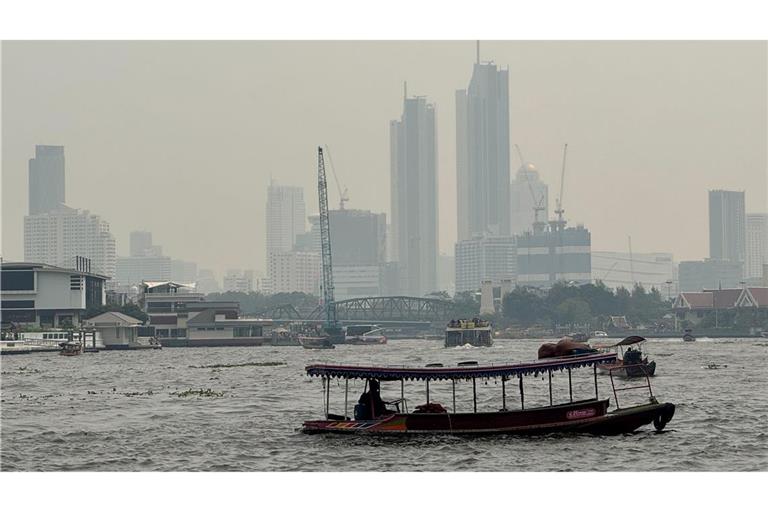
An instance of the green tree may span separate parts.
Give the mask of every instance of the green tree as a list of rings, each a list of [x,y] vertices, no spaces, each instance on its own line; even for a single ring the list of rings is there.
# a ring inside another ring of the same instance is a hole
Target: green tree
[[[504,296],[502,300],[502,308],[504,317],[509,320],[526,327],[544,320],[548,320],[547,310],[544,299],[537,294],[530,288],[518,286],[509,293]]]
[[[464,318],[472,318],[479,315],[480,305],[479,301],[476,297],[475,292],[469,291],[465,291],[454,294],[454,300],[456,307],[457,315]]]
[[[582,299],[574,297],[565,300],[556,307],[556,321],[561,324],[580,324],[589,323],[592,317],[590,307],[588,303]]]

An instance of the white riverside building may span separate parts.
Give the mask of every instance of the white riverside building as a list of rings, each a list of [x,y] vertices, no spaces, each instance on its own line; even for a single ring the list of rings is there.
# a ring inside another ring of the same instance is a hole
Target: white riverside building
[[[75,257],[84,257],[91,260],[94,272],[113,278],[116,272],[116,243],[107,222],[86,210],[79,210],[62,205],[56,210],[24,216],[24,261],[32,261],[65,268],[75,268]]]
[[[745,277],[748,279],[760,279],[766,277],[764,274],[764,265],[768,264],[768,214],[762,213],[746,214],[746,260]]]
[[[38,263],[16,262],[3,262],[0,266],[0,288],[2,292],[2,325],[10,324],[25,325],[48,328],[80,325],[87,308],[104,305],[106,300],[105,285],[108,277],[97,273],[64,268]]]

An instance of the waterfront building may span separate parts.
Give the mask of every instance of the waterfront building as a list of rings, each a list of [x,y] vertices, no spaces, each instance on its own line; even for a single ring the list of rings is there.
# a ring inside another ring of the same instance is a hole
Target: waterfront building
[[[558,281],[580,285],[590,283],[592,279],[591,236],[590,231],[582,226],[564,228],[565,221],[551,221],[549,228],[538,232],[527,232],[517,237],[517,283],[521,286],[529,286],[549,289]]]
[[[510,185],[510,230],[513,235],[520,235],[528,231],[533,231],[533,225],[536,220],[534,208],[539,209],[539,222],[547,222],[548,202],[548,186],[540,180],[539,172],[533,164],[525,162],[517,172],[515,178]]]
[[[746,215],[746,264],[745,277],[748,279],[760,279],[764,277],[763,269],[764,265],[768,264],[768,214],[762,213],[756,213]]]
[[[143,311],[149,315],[148,325],[154,327],[156,336],[160,339],[186,339],[188,335],[188,321],[204,310],[212,310],[230,319],[239,318],[239,303],[232,301],[208,301],[203,294],[186,284],[169,281],[142,283],[138,298],[138,302]]]
[[[601,281],[609,288],[623,287],[631,290],[636,283],[648,289],[655,287],[666,297],[678,294],[678,288],[677,266],[671,253],[634,253],[610,251],[592,251],[591,255],[592,263],[592,277],[594,281]]]
[[[76,327],[81,324],[87,309],[104,305],[106,301],[105,284],[109,277],[105,275],[85,270],[78,270],[34,262],[1,262],[0,267],[0,288],[2,292],[2,317],[3,329],[13,324],[44,328],[65,327],[69,326]]]
[[[107,349],[111,349],[128,348],[137,344],[140,334],[140,330],[143,326],[143,322],[133,317],[119,312],[109,311],[90,318],[84,322],[86,326],[94,328],[99,334],[101,341]]]
[[[516,264],[516,245],[514,237],[506,236],[476,236],[470,239],[457,242],[455,246],[455,290],[457,293],[480,290],[482,281],[499,282],[506,280],[515,281],[517,271]]]
[[[405,95],[403,102],[403,112],[401,118],[390,122],[390,187],[391,248],[392,260],[398,262],[403,282],[402,293],[413,296],[421,296],[437,289],[438,226],[436,126],[435,117],[435,107],[423,97],[409,98]]]
[[[741,287],[735,288],[714,289],[691,292],[681,292],[676,298],[673,304],[673,308],[679,321],[686,321],[692,325],[696,325],[706,318],[710,312],[733,310],[741,311],[752,310],[768,310],[768,287]]]
[[[225,292],[230,291],[244,293],[249,293],[253,291],[254,287],[254,274],[253,270],[246,270],[241,272],[239,269],[230,269],[224,277],[223,280],[223,291]]]
[[[75,268],[76,256],[91,259],[93,271],[114,278],[116,271],[116,242],[109,229],[109,224],[97,215],[92,214],[87,210],[79,210],[61,204],[58,209],[25,216],[24,221],[24,260],[67,268]]]
[[[475,235],[510,236],[509,102],[508,85],[508,70],[500,70],[493,62],[480,62],[478,56],[468,88],[456,92],[456,112],[458,241],[471,239]]]
[[[29,160],[29,214],[34,215],[58,209],[65,203],[65,169],[64,146],[35,145],[35,157]]]
[[[702,261],[681,261],[678,268],[679,282],[679,288],[681,292],[695,292],[707,289],[734,288],[738,287],[742,280],[743,270],[743,265],[739,262],[706,259]]]
[[[745,192],[741,191],[710,190],[709,195],[709,209],[710,259],[742,263],[745,263],[746,240]]]

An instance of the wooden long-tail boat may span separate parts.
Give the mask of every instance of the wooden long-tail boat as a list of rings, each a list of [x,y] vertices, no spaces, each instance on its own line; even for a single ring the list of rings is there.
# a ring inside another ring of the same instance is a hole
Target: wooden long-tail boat
[[[670,403],[660,403],[653,395],[649,379],[646,379],[649,398],[647,403],[626,407],[619,407],[618,392],[647,386],[616,387],[612,375],[611,379],[616,408],[609,411],[609,399],[599,399],[597,365],[616,363],[616,354],[602,354],[598,353],[548,359],[508,365],[480,366],[467,364],[454,367],[431,365],[425,368],[353,366],[318,364],[308,365],[305,370],[309,376],[323,378],[325,419],[305,421],[301,430],[305,433],[341,433],[395,435],[428,434],[476,435],[489,434],[539,434],[553,432],[578,432],[605,435],[629,433],[653,422],[656,430],[662,430],[674,414],[675,406]],[[494,411],[477,411],[476,380],[501,379],[502,408]],[[549,376],[549,406],[529,408],[525,406],[524,380],[526,376]],[[593,368],[595,397],[574,401],[571,374],[574,369]],[[429,383],[435,381],[452,381],[453,406],[450,411],[441,405],[429,401]],[[409,412],[404,394],[404,381],[423,381],[426,385],[427,403]],[[329,412],[331,379],[344,379],[344,415]],[[473,408],[472,412],[457,412],[456,407],[456,384],[472,384]],[[552,390],[553,372],[567,372],[569,385],[569,396],[567,401],[556,403]],[[366,381],[366,391],[355,409],[355,418],[347,416],[349,404],[349,381],[357,379]],[[379,381],[401,381],[401,398],[392,402],[384,402],[378,394]],[[507,382],[514,378],[519,382],[520,410],[508,410],[506,402]]]

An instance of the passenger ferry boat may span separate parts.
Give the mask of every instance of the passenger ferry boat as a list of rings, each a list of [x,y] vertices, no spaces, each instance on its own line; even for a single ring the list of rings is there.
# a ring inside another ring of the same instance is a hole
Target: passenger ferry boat
[[[318,420],[305,421],[301,431],[308,434],[327,433],[386,435],[439,434],[461,435],[498,434],[538,434],[550,432],[573,432],[607,435],[630,433],[651,422],[659,432],[673,418],[675,404],[659,402],[652,393],[650,380],[646,379],[649,398],[646,404],[620,407],[618,392],[639,387],[616,388],[612,374],[611,379],[616,409],[609,411],[609,398],[599,399],[597,365],[616,363],[616,354],[597,353],[497,366],[418,367],[382,367],[315,364],[305,367],[309,376],[323,378],[325,418]],[[525,406],[524,377],[549,376],[549,406],[529,408]],[[501,409],[489,411],[478,411],[476,384],[477,380],[499,379],[501,383]],[[584,367],[593,368],[595,396],[574,401],[571,371]],[[420,381],[425,383],[426,403],[409,412],[404,392],[404,381]],[[453,391],[452,408],[430,401],[430,383],[436,381],[451,381]],[[331,379],[344,379],[344,414],[330,413]],[[565,370],[568,376],[569,400],[556,402],[552,389],[552,376]],[[456,405],[456,385],[472,385],[473,410],[458,412]],[[356,407],[354,417],[349,417],[349,381],[364,380],[366,388]],[[379,393],[379,383],[400,381],[400,398],[386,403]],[[518,380],[520,410],[508,410],[506,401],[507,383],[511,380]]]
[[[77,341],[65,341],[67,342],[60,343],[61,351],[58,353],[63,356],[74,356],[82,354],[83,350],[83,346],[81,342]]]
[[[451,320],[446,328],[444,346],[447,348],[469,345],[479,347],[490,347],[493,343],[493,339],[490,322],[475,318],[471,320]]]

